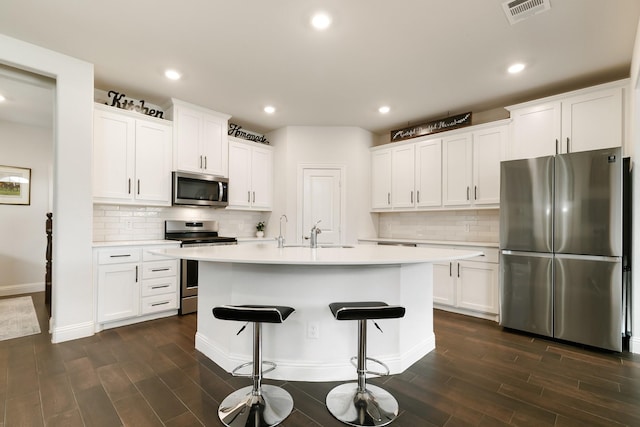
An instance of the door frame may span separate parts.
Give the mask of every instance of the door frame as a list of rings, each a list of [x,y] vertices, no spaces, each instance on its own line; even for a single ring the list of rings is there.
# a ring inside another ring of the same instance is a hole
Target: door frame
[[[303,225],[304,190],[304,171],[311,169],[340,170],[340,221],[341,231],[339,244],[345,244],[344,240],[346,233],[346,167],[342,164],[324,164],[302,163],[297,165],[297,191],[296,214],[296,238],[298,242],[304,242],[305,230],[302,229]]]

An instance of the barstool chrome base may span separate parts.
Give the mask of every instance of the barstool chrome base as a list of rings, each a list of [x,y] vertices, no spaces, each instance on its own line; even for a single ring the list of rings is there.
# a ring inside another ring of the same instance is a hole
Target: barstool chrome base
[[[285,390],[279,387],[263,384],[261,387],[261,394],[253,395],[253,386],[247,386],[232,393],[225,398],[221,404],[218,411],[218,415],[220,419],[226,426],[233,427],[255,427],[253,426],[266,427],[275,426],[281,422],[292,412],[293,406],[293,400],[290,394]]]
[[[367,384],[364,391],[359,391],[357,382],[342,384],[332,389],[328,394],[326,398],[326,404],[328,409],[333,416],[344,423],[355,426],[384,426],[390,423],[397,417],[399,409],[398,403],[394,397],[387,391],[374,385]]]

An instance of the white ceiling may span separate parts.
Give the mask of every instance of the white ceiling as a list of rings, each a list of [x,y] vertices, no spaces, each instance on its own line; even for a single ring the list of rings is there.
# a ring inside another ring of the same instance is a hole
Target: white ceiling
[[[468,111],[479,112],[567,90],[628,77],[640,8],[639,0],[551,0],[551,10],[510,26],[501,7],[503,0],[225,0],[193,0],[186,2],[159,0],[78,1],[4,0],[0,1],[0,33],[94,63],[96,88],[124,92],[129,96],[161,105],[174,97],[232,115],[232,121],[260,133],[290,125],[358,126],[379,133],[427,120]],[[312,30],[307,23],[311,14],[320,9],[333,15],[333,26],[323,33]],[[526,62],[528,69],[516,76],[506,74],[506,67],[514,61]],[[181,70],[184,79],[174,83],[162,77],[166,67]],[[278,112],[269,116],[261,110],[268,104],[276,106]],[[382,104],[391,106],[391,113],[381,116],[376,110]]]

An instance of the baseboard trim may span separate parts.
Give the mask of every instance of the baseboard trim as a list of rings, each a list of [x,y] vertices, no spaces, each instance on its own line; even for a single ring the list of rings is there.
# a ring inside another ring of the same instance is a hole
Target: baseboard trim
[[[629,338],[629,350],[631,353],[640,354],[640,337],[635,337],[633,336]]]
[[[0,296],[6,296],[23,294],[30,293],[41,292],[45,290],[45,286],[44,282],[38,282],[34,283],[30,283],[10,285],[0,286]]]
[[[71,325],[63,327],[54,327],[52,335],[52,343],[58,343],[88,337],[94,335],[94,324],[95,323],[91,322],[78,323],[80,324]]]

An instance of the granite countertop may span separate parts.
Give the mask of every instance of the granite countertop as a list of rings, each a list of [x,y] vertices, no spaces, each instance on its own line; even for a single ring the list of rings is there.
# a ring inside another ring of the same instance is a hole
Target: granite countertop
[[[425,239],[403,238],[383,238],[374,237],[370,238],[358,238],[359,242],[391,243],[406,244],[419,244],[432,245],[455,246],[499,248],[499,243],[497,242],[462,241],[453,241],[431,240]]]
[[[449,249],[390,246],[366,245],[323,247],[312,249],[308,247],[294,246],[279,248],[275,245],[268,245],[233,245],[160,249],[154,252],[163,255],[178,258],[202,261],[256,264],[303,265],[358,265],[405,264],[448,261],[471,258],[483,255],[482,251],[476,250],[464,251]]]

